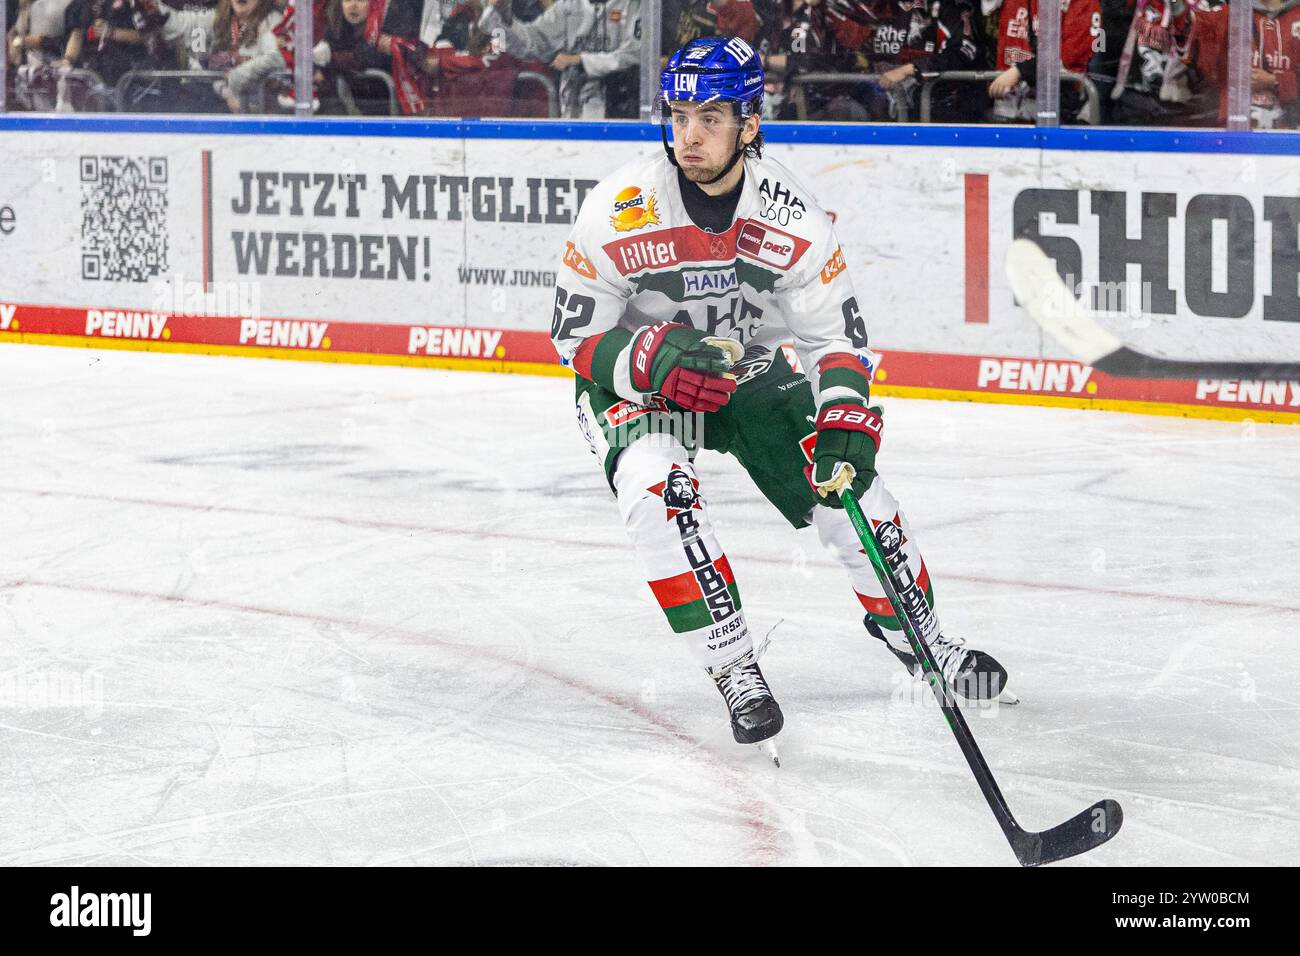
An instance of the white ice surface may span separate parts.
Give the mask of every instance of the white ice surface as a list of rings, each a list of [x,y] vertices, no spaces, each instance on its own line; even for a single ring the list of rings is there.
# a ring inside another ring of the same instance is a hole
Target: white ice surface
[[[667,629],[641,577],[604,482],[573,422],[570,380],[3,345],[0,364],[0,864],[765,863],[1015,865],[1011,854],[930,697],[860,626],[858,604],[810,530],[795,533],[759,496],[735,462],[707,452],[699,458],[704,490],[756,631],[777,627],[763,666],[786,713],[781,769],[731,740],[721,698]],[[1054,825],[1105,795],[1123,804],[1127,822],[1115,841],[1066,865],[1295,863],[1300,842],[1300,652],[1300,429],[1064,410],[889,400],[882,469],[913,523],[933,571],[944,627],[999,656],[1024,703],[967,716],[1012,808],[1029,829]]]

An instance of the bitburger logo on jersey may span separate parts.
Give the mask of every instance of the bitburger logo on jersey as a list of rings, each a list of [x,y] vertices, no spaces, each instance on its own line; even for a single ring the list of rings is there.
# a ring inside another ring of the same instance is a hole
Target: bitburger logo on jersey
[[[619,192],[615,197],[611,222],[615,230],[621,232],[631,231],[660,223],[656,207],[656,200],[653,193],[646,193],[636,186],[630,186]]]

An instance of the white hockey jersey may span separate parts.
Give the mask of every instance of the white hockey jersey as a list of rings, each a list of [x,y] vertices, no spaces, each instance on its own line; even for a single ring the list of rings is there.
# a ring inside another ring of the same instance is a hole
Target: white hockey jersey
[[[663,156],[631,162],[597,185],[586,197],[562,255],[551,333],[557,352],[581,374],[632,401],[646,405],[652,397],[633,387],[630,365],[631,342],[621,349],[582,347],[592,337],[617,329],[633,330],[662,321],[676,321],[738,342],[746,349],[742,365],[761,371],[769,367],[773,351],[791,340],[820,405],[830,399],[861,397],[866,385],[856,393],[837,385],[821,390],[820,373],[831,367],[862,367],[857,358],[868,347],[864,322],[830,218],[786,167],[774,160],[746,158],[743,186],[731,228],[720,234],[709,233],[692,223],[683,204],[676,168]]]

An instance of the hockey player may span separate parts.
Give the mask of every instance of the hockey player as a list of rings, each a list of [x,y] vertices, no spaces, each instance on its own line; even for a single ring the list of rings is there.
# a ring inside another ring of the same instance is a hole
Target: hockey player
[[[866,628],[914,672],[917,664],[839,500],[838,491],[849,484],[872,523],[894,522],[902,529],[911,570],[932,602],[928,570],[898,504],[875,474],[882,429],[880,410],[868,407],[870,374],[859,356],[867,347],[864,319],[829,217],[787,168],[763,156],[760,120],[764,73],[755,52],[741,38],[694,39],[670,58],[661,78],[660,112],[666,156],[629,162],[588,194],[567,243],[557,281],[552,337],[559,354],[575,369],[578,422],[606,475],[653,594],[693,657],[711,675],[728,706],[734,738],[741,743],[762,742],[782,729],[783,715],[757,663],[760,652],[745,620],[738,588],[692,461],[699,446],[735,455],[762,493],[796,529],[812,524],[843,568],[864,608]],[[946,638],[935,641],[934,655],[954,690],[972,697],[997,696],[1007,674],[992,657]],[[805,374],[793,372],[780,346],[791,339]]]

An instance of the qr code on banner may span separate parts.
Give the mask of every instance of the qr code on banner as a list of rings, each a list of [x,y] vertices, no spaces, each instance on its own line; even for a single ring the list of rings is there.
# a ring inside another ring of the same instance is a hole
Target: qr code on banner
[[[80,162],[82,221],[82,279],[91,280],[145,282],[167,271],[168,243],[167,215],[168,203],[168,170],[166,157],[82,156]]]

